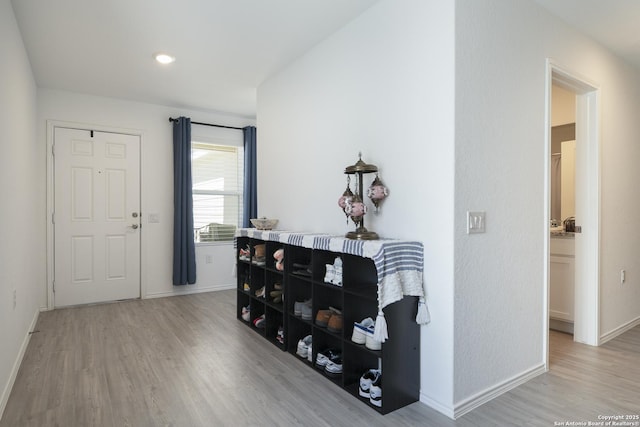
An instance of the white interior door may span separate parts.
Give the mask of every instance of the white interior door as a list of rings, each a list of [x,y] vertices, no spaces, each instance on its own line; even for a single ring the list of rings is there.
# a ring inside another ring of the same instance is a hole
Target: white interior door
[[[54,140],[54,199],[54,298],[56,307],[135,298],[140,298],[140,175],[139,170],[140,136],[55,127]]]

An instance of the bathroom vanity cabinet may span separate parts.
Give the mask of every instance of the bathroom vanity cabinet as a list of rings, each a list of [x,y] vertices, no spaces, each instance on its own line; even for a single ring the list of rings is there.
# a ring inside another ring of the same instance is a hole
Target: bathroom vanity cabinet
[[[575,242],[573,234],[566,234],[558,236],[552,236],[550,240],[550,284],[549,315],[551,328],[571,333],[573,332],[574,312],[575,261]]]

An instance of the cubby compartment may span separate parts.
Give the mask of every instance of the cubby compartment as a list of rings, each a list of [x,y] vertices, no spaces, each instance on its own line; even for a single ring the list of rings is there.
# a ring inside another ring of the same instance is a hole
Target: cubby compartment
[[[251,298],[250,307],[251,305],[250,312],[250,327],[259,333],[264,336],[265,334],[266,322],[262,323],[263,327],[255,327],[255,320],[264,314],[266,319],[265,308],[264,303],[260,301],[255,298]]]
[[[283,257],[287,255],[284,249],[284,245],[280,243],[274,242],[266,242],[266,268],[270,270],[284,272],[284,258],[283,258],[282,267],[278,268],[276,265],[277,261],[274,257],[275,253],[280,250],[284,253]]]
[[[382,366],[382,360],[380,356],[364,350],[364,348],[352,343],[345,343],[343,368],[344,384],[345,389],[350,393],[360,398],[365,402],[369,403],[368,399],[362,398],[359,394],[359,387],[360,379],[369,369],[380,369]],[[383,400],[384,398],[384,387],[383,389]]]
[[[291,275],[309,280],[312,278],[312,249],[289,245],[287,245],[285,249],[285,258],[286,256],[285,268]]]
[[[249,237],[237,237],[237,317],[242,320],[242,308],[251,305],[250,321],[244,323],[268,340],[295,358],[320,372],[337,386],[342,387],[360,401],[380,413],[385,414],[418,400],[420,375],[419,362],[419,327],[416,323],[417,297],[406,297],[383,308],[389,337],[379,350],[368,349],[365,345],[352,342],[354,324],[369,317],[376,322],[378,313],[378,279],[376,267],[372,259],[347,253],[307,248],[290,242],[303,242],[303,235],[289,237],[286,243]],[[361,376],[370,369],[381,369],[383,373],[382,388],[382,407],[374,406],[369,399],[359,396],[358,390]],[[316,324],[318,310],[338,309],[342,320],[342,328],[336,333],[325,327]],[[342,369],[335,366],[331,370],[316,367],[318,354],[330,349],[339,353]],[[336,258],[340,259],[342,266],[341,283],[326,282],[327,264],[335,266]],[[298,356],[298,342],[311,335],[311,358]],[[310,315],[305,319],[295,313],[295,306],[310,300],[310,309],[303,310]],[[283,268],[278,270],[273,254],[281,248],[284,252]],[[265,314],[264,328],[256,328],[252,322],[262,314]],[[282,291],[282,300],[274,301],[274,291]],[[265,286],[264,297],[256,297],[256,291]],[[240,259],[249,247],[250,259]],[[249,290],[244,289],[244,283],[249,283]],[[263,257],[261,262],[255,262],[257,257]],[[282,342],[277,339],[282,331]]]
[[[343,294],[339,289],[332,285],[319,284],[315,284],[313,291],[313,303],[312,320],[315,326],[322,329],[328,333],[334,335],[338,338],[342,338],[344,329],[344,318],[342,313],[344,305]],[[332,309],[338,310],[337,311],[342,318],[342,326],[339,331],[334,330],[332,331],[328,329],[329,325],[336,326],[331,324],[331,318],[324,318],[328,323],[324,326],[318,322],[320,321],[318,312],[322,310],[329,310],[332,316],[336,313]]]
[[[366,298],[344,292],[344,306],[350,308],[343,311],[344,331],[344,336],[346,340],[351,341],[353,334],[354,325],[356,322],[360,323],[367,318],[371,318],[371,320],[375,322],[377,318],[378,309],[377,300]],[[364,348],[366,344],[354,344],[355,345],[359,345]]]
[[[277,309],[282,313],[284,305],[283,303],[284,287],[284,278],[282,274],[271,270],[266,270],[265,293],[265,299],[267,304],[272,307]]]
[[[314,368],[323,374],[332,381],[341,386],[343,385],[343,374],[334,374],[327,372],[326,367],[318,365],[318,353],[329,354],[329,352],[338,353],[341,359],[341,363],[344,363],[344,358],[342,340],[332,334],[326,333],[327,332],[314,327],[313,336],[313,364]]]
[[[248,296],[250,293],[250,286],[251,282],[250,271],[250,265],[246,262],[239,262],[237,268],[236,276],[237,278],[238,290],[245,292]]]
[[[290,315],[295,316],[294,308],[296,302],[301,303],[312,299],[312,285],[310,282],[295,276],[288,276],[286,283],[286,289],[285,302],[287,307],[287,311]],[[313,318],[312,316],[307,322],[312,322]],[[301,318],[301,316],[297,316],[295,317]]]
[[[264,299],[264,296],[260,296],[261,294],[264,295],[264,293],[260,292],[261,288],[265,286],[265,281],[264,270],[258,266],[252,264],[250,267],[249,281],[250,287],[250,294],[253,296]]]
[[[301,360],[309,363],[306,358],[301,358],[297,353],[298,342],[307,336],[312,334],[312,328],[310,324],[302,321],[298,318],[289,316],[288,320],[287,329],[285,336],[287,345],[287,351]]]
[[[313,255],[312,266],[313,275],[312,277],[315,282],[328,284],[334,286],[341,286],[342,280],[341,278],[343,269],[341,263],[343,265],[342,254],[326,251],[314,251]],[[340,270],[340,280],[331,281],[332,274],[327,277],[327,268],[330,269],[336,265],[336,259],[341,260],[337,264]],[[329,281],[325,280],[329,278]]]
[[[248,293],[242,292],[237,292],[237,318],[241,320],[248,325],[250,325],[250,315],[248,320],[243,319],[242,315],[243,313],[243,308],[249,307],[250,310],[251,304],[251,299]]]
[[[277,346],[283,350],[287,349],[285,345],[284,326],[284,317],[282,312],[267,306],[266,308],[265,315],[266,324],[265,327],[265,335],[267,339]],[[278,338],[279,334],[277,333],[282,330],[282,343]]]
[[[372,298],[377,299],[377,272],[373,260],[349,254],[343,255],[343,286],[345,291],[350,293],[368,298]]]
[[[251,261],[252,265],[255,265],[261,267],[266,267],[266,244],[264,241],[260,241],[252,240],[251,243],[252,244],[251,249]]]

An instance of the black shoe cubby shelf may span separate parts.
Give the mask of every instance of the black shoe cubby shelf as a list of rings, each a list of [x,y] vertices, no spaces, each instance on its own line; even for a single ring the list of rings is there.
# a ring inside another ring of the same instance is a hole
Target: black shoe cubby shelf
[[[420,331],[415,319],[418,296],[406,296],[383,309],[387,324],[388,338],[377,351],[351,341],[354,323],[369,317],[375,320],[378,312],[378,274],[373,259],[347,253],[306,247],[279,241],[277,233],[259,232],[253,229],[240,229],[236,239],[237,269],[237,318],[253,330],[296,359],[314,369],[318,352],[331,348],[342,354],[342,373],[337,375],[322,371],[325,377],[380,413],[385,414],[417,401],[419,397],[420,367]],[[382,406],[374,406],[369,399],[359,396],[360,377],[370,369],[380,369],[382,373]],[[315,322],[317,312],[331,307],[341,311],[343,323],[341,331],[332,332],[326,327],[320,327]],[[342,261],[342,286],[325,282],[326,264],[333,264],[337,257]],[[312,362],[297,356],[298,342],[308,335],[312,336]],[[311,300],[311,313],[304,318],[295,312],[295,303]],[[278,269],[273,254],[280,249],[284,249],[284,269]],[[282,291],[282,301],[274,302],[273,291]],[[243,309],[250,307],[249,315],[243,316]],[[264,321],[254,321],[264,315]]]

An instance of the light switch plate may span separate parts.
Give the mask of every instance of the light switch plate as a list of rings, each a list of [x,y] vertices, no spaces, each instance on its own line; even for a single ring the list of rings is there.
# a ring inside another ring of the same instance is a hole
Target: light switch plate
[[[467,211],[467,234],[485,233],[485,211]]]
[[[151,223],[159,223],[159,214],[155,213],[150,213],[148,217],[148,222]]]

